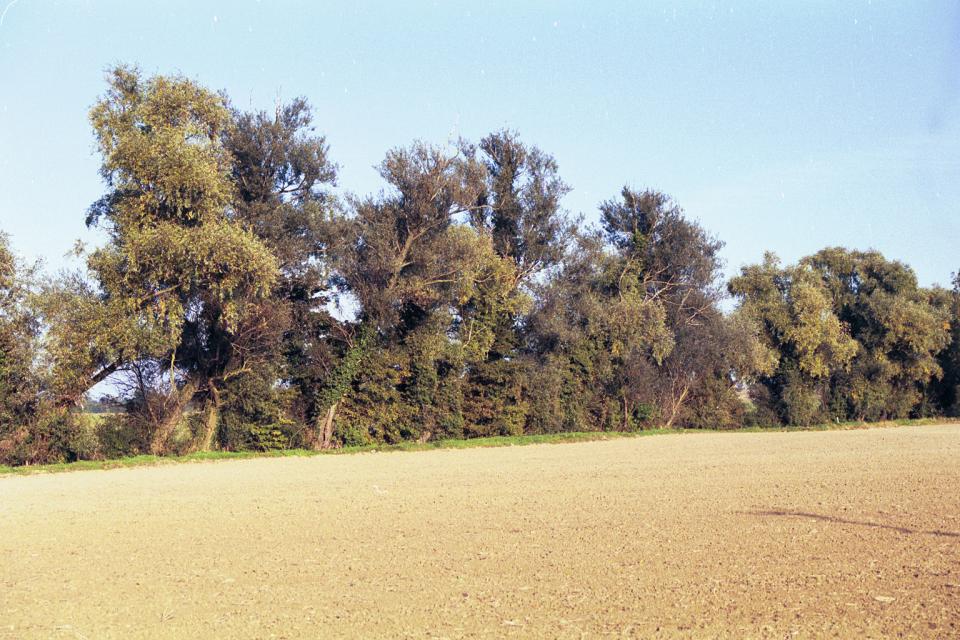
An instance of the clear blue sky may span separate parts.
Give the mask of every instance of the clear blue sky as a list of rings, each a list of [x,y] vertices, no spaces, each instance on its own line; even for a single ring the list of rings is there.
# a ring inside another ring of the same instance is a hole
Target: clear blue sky
[[[203,2],[0,0],[0,223],[22,255],[45,258],[49,269],[59,268],[75,239],[97,240],[83,228],[84,209],[103,192],[86,112],[104,88],[103,71],[111,63],[132,61],[150,73],[179,72],[228,93],[240,107],[270,108],[278,97],[306,96],[315,106],[318,129],[327,135],[345,190],[362,193],[380,188],[373,166],[388,148],[418,139],[441,143],[461,135],[474,139],[502,126],[517,129],[524,139],[554,154],[573,191],[564,202],[569,210],[595,220],[597,202],[616,195],[623,184],[662,189],[727,243],[724,253],[730,273],[771,249],[790,261],[828,245],[878,249],[915,267],[923,284],[944,283],[960,265],[960,14],[956,2],[907,1],[687,2],[674,3],[594,2]]]

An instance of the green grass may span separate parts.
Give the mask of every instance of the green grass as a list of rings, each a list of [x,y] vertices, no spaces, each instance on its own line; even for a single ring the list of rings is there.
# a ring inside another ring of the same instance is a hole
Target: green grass
[[[260,452],[252,451],[235,452],[227,451],[198,452],[180,456],[162,456],[144,455],[105,460],[88,460],[73,462],[11,467],[0,465],[0,475],[26,475],[31,474],[150,466],[219,460],[277,457],[309,457],[321,455],[338,455],[379,452],[401,452],[443,449],[462,449],[610,440],[669,434],[714,433],[756,433],[760,432],[781,433],[787,432],[841,430],[903,426],[917,426],[960,422],[956,419],[938,418],[927,418],[873,423],[852,422],[834,423],[804,427],[749,427],[729,430],[707,429],[652,429],[635,432],[570,432],[551,434],[491,437],[432,441],[428,442],[407,442],[391,445],[366,445],[319,451],[299,449]]]

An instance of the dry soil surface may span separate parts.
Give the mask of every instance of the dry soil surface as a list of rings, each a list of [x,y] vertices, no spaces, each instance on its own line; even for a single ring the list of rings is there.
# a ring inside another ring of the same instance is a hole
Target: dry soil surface
[[[960,637],[960,425],[822,432],[676,435],[591,443],[307,458],[263,459],[34,476],[0,478],[0,638],[93,638],[562,637]]]

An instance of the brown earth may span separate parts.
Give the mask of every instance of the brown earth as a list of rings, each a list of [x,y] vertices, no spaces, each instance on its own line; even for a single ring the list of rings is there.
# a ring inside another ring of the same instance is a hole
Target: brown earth
[[[0,479],[0,638],[30,638],[625,637],[960,637],[960,425],[847,431],[678,435],[576,444],[307,458],[245,460]]]

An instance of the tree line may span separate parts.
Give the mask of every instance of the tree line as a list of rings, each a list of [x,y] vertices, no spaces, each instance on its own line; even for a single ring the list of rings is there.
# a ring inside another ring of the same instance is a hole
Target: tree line
[[[269,112],[237,110],[225,97],[181,76],[145,76],[132,66],[109,70],[107,91],[89,111],[107,192],[87,210],[86,224],[106,231],[106,244],[83,254],[85,269],[47,278],[15,256],[0,234],[0,462],[11,464],[217,449],[320,448],[417,440],[593,430],[631,431],[650,427],[723,428],[960,414],[960,276],[950,289],[920,287],[911,268],[878,253],[829,248],[785,266],[771,253],[724,284],[719,253],[723,245],[661,192],[627,188],[599,205],[599,224],[589,226],[565,213],[560,201],[569,190],[553,157],[505,130],[443,148],[419,142],[389,151],[379,166],[384,188],[371,196],[336,196],[337,168],[303,98]],[[109,378],[115,397],[99,402],[96,414],[82,410],[92,388]],[[737,304],[727,313],[720,304],[730,294]]]

